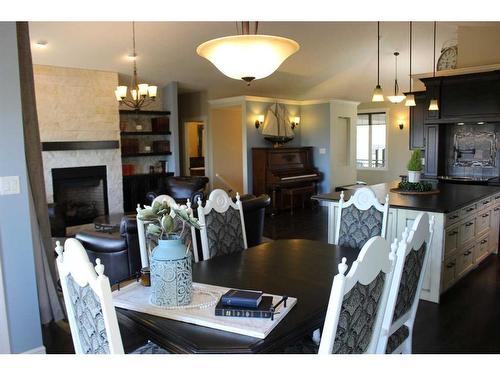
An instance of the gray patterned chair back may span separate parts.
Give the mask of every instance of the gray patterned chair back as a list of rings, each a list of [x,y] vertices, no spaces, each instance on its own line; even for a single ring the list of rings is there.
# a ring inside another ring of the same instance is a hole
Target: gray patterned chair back
[[[70,301],[73,307],[74,318],[77,325],[78,336],[81,347],[84,354],[110,354],[107,336],[101,304],[99,298],[89,285],[82,287],[76,283],[70,273],[66,278]]]
[[[338,245],[359,249],[371,238],[382,234],[383,218],[383,213],[373,206],[366,210],[360,210],[353,204],[349,206],[341,209],[341,221],[339,231],[339,236]]]
[[[226,211],[222,213],[212,210],[205,216],[210,259],[216,256],[226,255],[241,251],[245,249],[242,224],[240,210],[230,207]]]
[[[373,333],[373,329],[379,309],[384,288],[386,275],[384,272],[380,272],[376,278],[370,283],[365,285],[358,282],[343,298],[337,330],[333,348],[333,354],[360,354],[365,353],[372,339]]]
[[[415,300],[418,287],[419,280],[422,274],[424,261],[428,245],[425,241],[418,250],[412,249],[408,254],[405,260],[397,297],[393,318],[393,322],[397,321],[402,316],[409,312]]]

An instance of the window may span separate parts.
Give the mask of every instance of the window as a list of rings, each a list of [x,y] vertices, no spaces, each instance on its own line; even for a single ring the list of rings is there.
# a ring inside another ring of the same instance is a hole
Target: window
[[[385,169],[386,167],[386,113],[382,112],[383,113],[366,113],[358,114],[357,126],[356,149],[356,156],[357,168],[381,169]]]

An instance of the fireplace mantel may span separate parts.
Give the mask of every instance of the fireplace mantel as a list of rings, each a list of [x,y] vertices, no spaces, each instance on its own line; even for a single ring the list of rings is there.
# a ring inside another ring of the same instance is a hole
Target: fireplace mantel
[[[82,150],[90,150],[113,149],[119,149],[119,141],[115,140],[104,140],[102,141],[62,141],[42,142],[42,151],[59,151]]]

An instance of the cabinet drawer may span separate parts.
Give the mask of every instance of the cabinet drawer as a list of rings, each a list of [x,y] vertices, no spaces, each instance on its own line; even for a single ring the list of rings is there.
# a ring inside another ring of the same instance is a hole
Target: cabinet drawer
[[[475,235],[475,218],[471,218],[467,220],[466,220],[459,225],[459,245],[462,245],[469,241],[473,239]]]
[[[489,233],[487,233],[479,239],[475,247],[475,262],[477,263],[483,260],[489,253],[490,246],[489,237]]]
[[[491,214],[491,210],[486,210],[478,213],[476,220],[475,230],[476,235],[481,235],[486,229],[487,231],[490,226]]]
[[[456,261],[456,277],[459,278],[466,274],[470,270],[474,264],[474,255],[475,247],[476,246],[472,245],[462,250],[457,254]]]
[[[496,194],[493,199],[493,202],[491,203],[496,204],[500,204],[500,194]]]
[[[448,226],[453,224],[457,222],[460,218],[460,211],[458,210],[459,211],[455,211],[446,215],[446,221],[445,226]]]
[[[457,250],[458,246],[458,240],[459,228],[457,225],[446,229],[445,234],[445,252],[444,257],[446,258],[447,257]]]
[[[451,257],[446,260],[445,261],[443,265],[442,282],[442,290],[446,290],[447,289],[454,283],[456,276],[456,257]]]
[[[461,214],[461,217],[464,218],[473,214],[474,214],[477,208],[476,209],[476,204],[474,204],[463,208],[460,210]]]
[[[481,201],[477,203],[477,209],[480,210],[487,207],[488,206],[494,201],[494,197],[488,197],[481,200]]]

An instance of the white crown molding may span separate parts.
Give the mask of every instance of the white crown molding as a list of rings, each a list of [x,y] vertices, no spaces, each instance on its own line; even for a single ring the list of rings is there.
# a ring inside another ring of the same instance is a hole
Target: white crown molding
[[[478,73],[500,70],[500,64],[491,64],[493,65],[476,66],[453,69],[438,71],[435,72],[436,77],[452,76],[459,75]],[[428,72],[426,73],[412,74],[411,77],[415,79],[429,78],[433,77],[433,72]]]
[[[269,97],[251,96],[238,96],[232,97],[209,100],[208,102],[211,107],[221,107],[233,105],[240,105],[246,102],[250,101],[255,102],[272,103],[276,102],[282,104],[302,106],[309,105],[313,105],[331,103],[342,103],[359,105],[362,102],[346,100],[338,99],[324,99],[302,100],[297,100],[274,98]]]

